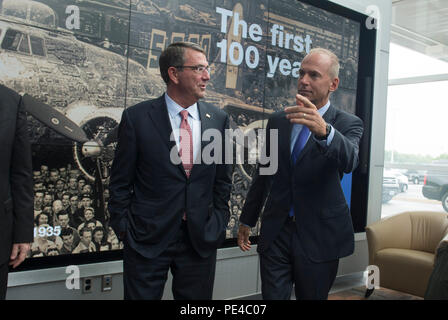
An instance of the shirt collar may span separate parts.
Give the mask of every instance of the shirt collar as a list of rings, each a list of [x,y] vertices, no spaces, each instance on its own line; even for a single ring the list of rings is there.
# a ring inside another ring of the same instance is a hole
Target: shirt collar
[[[184,110],[188,110],[189,114],[193,119],[198,120],[199,120],[199,114],[198,110],[197,103],[195,103],[187,108],[186,109],[182,107],[169,97],[167,93],[165,93],[165,100],[167,107],[169,113],[172,118],[176,117],[180,112]]]
[[[322,116],[324,115],[329,108],[330,106],[330,100],[328,100],[328,101],[324,106],[319,109],[318,110],[319,114]]]

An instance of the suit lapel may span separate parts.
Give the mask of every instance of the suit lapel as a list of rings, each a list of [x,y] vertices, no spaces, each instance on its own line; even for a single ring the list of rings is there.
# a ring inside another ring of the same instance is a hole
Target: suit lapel
[[[285,114],[280,117],[279,129],[278,131],[279,135],[278,139],[279,143],[279,154],[285,155],[286,154],[288,155],[289,163],[291,162],[291,147],[290,149],[291,141],[291,133],[293,126],[291,122],[287,119],[286,118],[286,114]]]
[[[203,153],[204,148],[213,141],[206,140],[202,139],[204,133],[209,129],[215,129],[218,127],[216,121],[216,116],[213,110],[206,105],[208,104],[197,102],[199,116],[201,123],[201,150],[198,152],[197,159],[194,160],[200,159],[200,163],[194,164],[190,176],[200,169],[204,163],[204,159],[202,159]],[[221,137],[224,139],[224,135]],[[222,143],[224,143],[223,139]]]
[[[213,127],[214,119],[213,114],[209,109],[206,104],[197,102],[199,103],[197,103],[201,125],[201,155],[203,148],[210,142],[208,141],[203,141],[202,137],[205,131],[209,129],[216,127],[214,125]]]
[[[178,155],[179,151],[177,148],[175,140],[171,138],[172,132],[172,128],[164,95],[153,101],[148,111],[149,116],[152,121],[154,126],[157,130],[161,136],[162,142],[166,144],[169,152],[175,148]],[[185,176],[186,175],[185,171],[181,162],[178,166]]]
[[[333,124],[336,114],[336,109],[330,103],[330,106],[324,115],[323,118],[327,123]]]
[[[170,139],[172,133],[172,129],[167,108],[165,101],[164,95],[154,101],[148,111],[148,113],[155,127],[156,127],[162,138],[162,141],[167,144],[167,146],[171,151],[173,147],[177,147],[175,141]]]

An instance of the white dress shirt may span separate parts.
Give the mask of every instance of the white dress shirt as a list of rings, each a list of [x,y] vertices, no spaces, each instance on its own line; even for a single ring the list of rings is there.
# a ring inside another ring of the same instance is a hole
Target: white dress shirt
[[[197,102],[185,109],[182,107],[169,97],[167,93],[165,93],[165,100],[168,110],[171,125],[175,139],[176,145],[178,150],[180,150],[179,138],[180,130],[179,130],[182,118],[180,111],[187,110],[189,114],[187,120],[190,127],[192,131],[193,139],[193,155],[194,163],[196,163],[197,157],[201,150],[201,124]]]

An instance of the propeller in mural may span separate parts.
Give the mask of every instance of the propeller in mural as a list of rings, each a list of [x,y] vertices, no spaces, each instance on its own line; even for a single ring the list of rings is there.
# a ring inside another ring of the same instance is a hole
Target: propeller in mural
[[[107,182],[109,169],[107,164],[109,164],[113,161],[114,150],[112,145],[116,142],[118,127],[115,122],[114,128],[105,133],[101,129],[94,133],[90,130],[90,138],[84,130],[77,124],[56,109],[38,100],[27,94],[23,95],[23,103],[28,113],[44,124],[70,140],[75,144],[73,148],[75,161],[79,168],[88,179],[95,184],[95,188],[99,201],[98,205],[97,218],[105,217],[105,212],[104,185]],[[90,162],[89,167],[82,163],[88,159]]]

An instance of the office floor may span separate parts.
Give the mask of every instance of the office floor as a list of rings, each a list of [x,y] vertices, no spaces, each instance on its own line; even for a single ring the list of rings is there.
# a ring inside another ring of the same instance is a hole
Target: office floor
[[[371,296],[367,299],[364,297],[366,290],[366,280],[363,272],[337,277],[329,293],[329,300],[422,300],[422,298],[408,294],[392,290],[385,288],[375,289]],[[238,298],[237,300],[261,300],[261,294]],[[290,300],[295,300],[294,289]]]
[[[366,279],[362,273],[345,276],[335,280],[335,283],[330,291],[328,300],[423,300],[423,298],[406,293],[385,288],[375,289],[368,298],[365,298],[366,288]]]
[[[363,286],[364,288],[366,285],[366,280],[363,272],[358,272],[360,273],[356,273],[337,277],[331,289],[329,295],[334,294],[338,292],[344,291],[349,289]]]
[[[345,291],[353,288],[357,288],[365,285],[365,279],[362,271],[358,273],[356,273],[337,277],[330,291],[330,295]],[[252,295],[244,297],[241,297],[235,300],[262,300],[261,294],[255,294],[257,295]],[[294,290],[293,290],[291,298],[293,300],[295,300]]]

